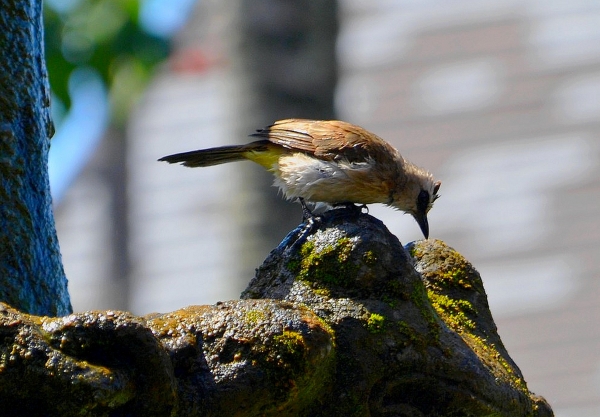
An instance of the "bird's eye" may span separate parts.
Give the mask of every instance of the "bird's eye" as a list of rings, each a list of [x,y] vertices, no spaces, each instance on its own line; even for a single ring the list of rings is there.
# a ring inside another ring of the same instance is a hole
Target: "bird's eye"
[[[430,197],[429,193],[425,190],[421,190],[417,198],[417,210],[420,212],[426,212],[430,202]]]

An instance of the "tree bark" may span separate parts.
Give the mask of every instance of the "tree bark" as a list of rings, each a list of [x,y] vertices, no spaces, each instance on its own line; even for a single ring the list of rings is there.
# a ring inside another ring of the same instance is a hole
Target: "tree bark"
[[[63,315],[71,312],[71,307],[54,224],[47,167],[47,161],[50,139],[54,131],[49,109],[50,97],[44,58],[43,43],[42,8],[41,0],[6,0],[0,9],[0,217],[0,299],[25,312],[41,315]]]

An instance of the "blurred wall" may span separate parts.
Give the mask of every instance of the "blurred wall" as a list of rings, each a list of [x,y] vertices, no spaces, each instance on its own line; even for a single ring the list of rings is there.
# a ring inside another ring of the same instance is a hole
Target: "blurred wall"
[[[547,397],[558,416],[600,416],[600,268],[597,262],[600,244],[600,4],[584,1],[404,1],[340,0],[340,31],[338,43],[339,81],[336,96],[338,117],[363,126],[392,142],[408,159],[431,170],[442,182],[441,195],[430,215],[431,237],[442,239],[465,255],[481,273],[501,337],[534,392]],[[236,298],[270,248],[252,246],[250,253],[236,232],[259,220],[251,208],[260,196],[244,193],[247,178],[262,175],[259,167],[243,164],[194,170],[154,162],[158,157],[175,152],[245,140],[236,129],[240,100],[245,100],[228,36],[236,18],[227,7],[231,2],[203,1],[179,40],[179,50],[148,92],[131,123],[129,173],[132,285],[131,309],[138,314]],[[110,290],[102,279],[106,269],[104,196],[110,194],[89,170],[72,188],[57,214],[57,226],[75,309],[110,308]],[[422,237],[410,217],[376,205],[370,209],[405,243]],[[254,258],[240,269],[240,259]],[[235,196],[243,197],[244,210]]]

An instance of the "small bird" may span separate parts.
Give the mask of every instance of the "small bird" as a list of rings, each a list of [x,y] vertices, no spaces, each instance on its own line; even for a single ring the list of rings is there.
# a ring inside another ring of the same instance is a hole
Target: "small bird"
[[[298,199],[306,210],[305,201],[327,203],[331,205],[382,203],[412,215],[418,224],[426,239],[429,235],[428,212],[437,198],[441,182],[435,181],[431,174],[409,162],[392,146],[376,135],[358,126],[343,121],[329,120],[284,119],[250,135],[260,139],[244,145],[224,146],[169,155],[158,160],[173,163],[181,163],[188,167],[203,167],[247,159],[261,165],[275,176],[274,183],[288,199]]]

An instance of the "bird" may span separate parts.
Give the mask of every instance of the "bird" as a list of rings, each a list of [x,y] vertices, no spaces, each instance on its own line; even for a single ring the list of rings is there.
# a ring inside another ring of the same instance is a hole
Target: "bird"
[[[288,200],[298,199],[306,211],[305,201],[313,203],[325,203],[332,206],[381,203],[411,215],[417,222],[425,238],[429,238],[429,225],[427,215],[438,195],[441,182],[434,179],[432,174],[405,159],[397,149],[378,136],[361,127],[344,121],[333,120],[285,119],[276,122],[250,135],[258,140],[242,145],[231,145],[197,150],[165,156],[158,160],[170,163],[180,163],[187,167],[204,167],[242,160],[250,160],[260,165],[275,176],[274,183]]]

